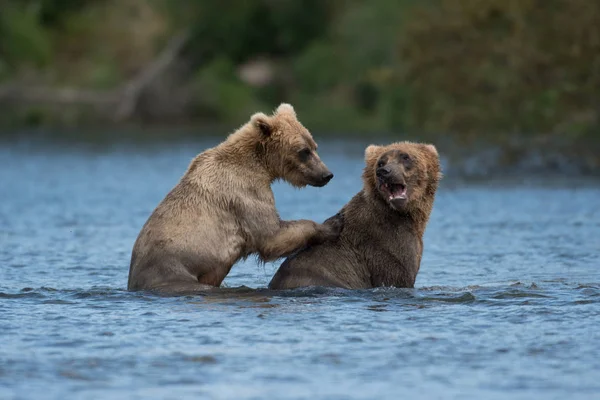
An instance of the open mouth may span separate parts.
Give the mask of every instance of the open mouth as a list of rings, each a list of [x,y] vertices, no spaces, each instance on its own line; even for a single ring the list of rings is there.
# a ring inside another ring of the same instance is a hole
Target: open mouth
[[[402,184],[397,184],[386,182],[380,182],[380,190],[387,195],[389,201],[398,200],[407,200],[407,189],[406,185]]]

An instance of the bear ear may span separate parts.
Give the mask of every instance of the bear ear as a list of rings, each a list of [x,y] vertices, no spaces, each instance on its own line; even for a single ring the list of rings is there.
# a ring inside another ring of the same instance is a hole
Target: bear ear
[[[279,114],[287,114],[291,115],[295,117],[296,115],[295,111],[292,105],[285,103],[281,103],[276,110],[276,113]]]
[[[369,145],[365,150],[365,159],[376,157],[380,150],[382,146],[374,145]]]
[[[260,130],[261,133],[266,136],[270,136],[272,132],[271,122],[268,116],[263,113],[255,113],[251,118],[251,123]]]
[[[439,155],[437,150],[435,146],[431,144],[422,144],[423,148],[432,153],[436,156],[438,156]]]
[[[382,146],[374,145],[369,145],[365,150],[365,161],[367,164],[374,163],[381,152]]]

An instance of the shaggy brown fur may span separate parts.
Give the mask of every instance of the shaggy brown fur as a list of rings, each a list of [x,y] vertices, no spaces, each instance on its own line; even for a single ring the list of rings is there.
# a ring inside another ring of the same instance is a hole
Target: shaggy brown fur
[[[142,229],[134,245],[131,260],[128,285],[128,290],[157,290],[170,292],[193,291],[219,286],[235,262],[255,252],[265,261],[289,255],[300,248],[338,237],[340,225],[321,225],[309,220],[281,221],[276,210],[271,184],[278,179],[282,179],[297,187],[325,185],[333,176],[316,153],[317,146],[311,135],[297,119],[293,107],[282,103],[271,117],[261,113],[253,115],[250,121],[228,137],[223,143],[198,155],[179,182],[156,208]]]
[[[290,257],[282,264],[268,286],[273,289],[284,289],[307,286],[328,286],[348,288],[369,288],[381,286],[413,287],[420,265],[423,249],[422,239],[432,208],[436,191],[441,175],[438,153],[433,145],[403,142],[384,146],[368,146],[365,156],[366,165],[363,176],[364,186],[338,214],[324,223],[343,224],[342,232],[337,240],[307,248]]]

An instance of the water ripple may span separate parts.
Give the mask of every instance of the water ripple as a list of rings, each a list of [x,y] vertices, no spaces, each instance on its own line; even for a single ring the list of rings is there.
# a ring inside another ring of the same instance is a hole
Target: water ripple
[[[101,150],[0,146],[0,189],[3,193],[0,210],[0,398],[161,398],[396,399],[401,391],[403,397],[498,399],[563,398],[588,400],[600,391],[597,374],[600,369],[598,322],[600,316],[599,185],[566,185],[552,181],[529,185],[442,182],[424,239],[425,251],[415,289],[380,288],[368,290],[317,288],[277,291],[265,289],[279,263],[257,265],[253,258],[236,264],[225,281],[227,288],[194,295],[169,296],[125,291],[131,246],[149,214],[180,177],[193,155],[210,145],[206,142],[144,148],[105,148]],[[323,141],[319,152],[337,176],[325,187],[297,190],[278,182],[273,188],[282,219],[310,218],[320,222],[337,212],[362,185],[364,144],[349,147]]]

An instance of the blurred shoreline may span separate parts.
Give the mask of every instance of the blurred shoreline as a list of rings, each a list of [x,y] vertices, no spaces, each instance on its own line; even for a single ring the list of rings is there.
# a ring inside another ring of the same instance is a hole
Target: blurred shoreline
[[[301,122],[319,137],[366,142],[380,138],[388,141],[408,139],[432,142],[469,176],[550,173],[599,176],[600,161],[600,2],[585,0],[542,1],[464,0],[293,1],[111,0],[0,0],[0,142],[20,138],[68,145],[154,142],[166,145],[171,141],[224,137],[258,111],[268,112],[284,101],[294,106]]]
[[[600,133],[600,3],[587,0],[525,1],[485,0],[397,0],[325,2],[318,0],[295,1],[231,0],[220,2],[185,0],[0,0],[0,127],[11,129],[27,126],[81,126],[98,124],[139,122],[163,125],[185,123],[229,123],[244,120],[253,112],[273,110],[283,100],[294,105],[306,126],[325,131],[357,131],[447,132],[457,136],[497,137],[516,132],[562,138],[592,139]]]

